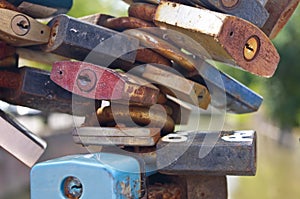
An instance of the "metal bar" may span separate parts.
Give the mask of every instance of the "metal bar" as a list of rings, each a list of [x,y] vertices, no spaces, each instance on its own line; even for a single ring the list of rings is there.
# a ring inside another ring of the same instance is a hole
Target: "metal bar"
[[[46,148],[46,142],[32,133],[15,120],[13,117],[0,110],[0,125],[3,130],[1,132],[0,146],[2,147],[21,161],[31,168],[34,164],[40,157],[44,152]]]

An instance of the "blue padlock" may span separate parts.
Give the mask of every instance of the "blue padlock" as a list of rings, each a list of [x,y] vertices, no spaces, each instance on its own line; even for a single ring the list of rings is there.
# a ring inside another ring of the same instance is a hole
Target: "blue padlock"
[[[32,17],[37,18],[46,18],[60,14],[64,14],[68,12],[71,8],[73,4],[73,0],[6,0],[11,3],[15,6],[19,8],[22,12]]]
[[[69,156],[40,163],[34,166],[31,171],[31,199],[73,199],[77,198],[84,199],[129,199],[127,198],[136,199],[143,197],[143,187],[144,181],[142,165],[137,159],[130,156],[121,155],[109,153],[96,153],[94,154]]]

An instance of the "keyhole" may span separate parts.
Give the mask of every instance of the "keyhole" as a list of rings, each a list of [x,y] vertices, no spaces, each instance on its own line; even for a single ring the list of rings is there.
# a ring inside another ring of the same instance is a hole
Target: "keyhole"
[[[84,86],[85,86],[91,83],[91,79],[87,76],[79,76],[78,79],[81,85]]]
[[[259,51],[260,47],[260,41],[258,37],[257,36],[253,36],[249,38],[246,43],[244,47],[244,57],[247,61],[251,61],[255,58]]]
[[[20,27],[22,29],[29,29],[29,23],[28,25],[27,21],[23,20],[19,22],[18,21],[17,26]]]
[[[254,51],[254,50],[250,45],[248,42],[246,45],[246,48],[250,50],[250,51]]]

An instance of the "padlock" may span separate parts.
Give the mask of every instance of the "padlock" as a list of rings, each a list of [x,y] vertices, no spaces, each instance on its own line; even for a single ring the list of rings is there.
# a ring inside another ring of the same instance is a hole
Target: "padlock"
[[[44,152],[46,148],[46,142],[31,132],[14,119],[11,115],[9,115],[1,110],[0,111],[0,119],[1,133],[0,146],[2,147],[21,161],[31,168]]]
[[[14,46],[28,46],[48,43],[50,36],[50,29],[49,27],[22,13],[6,9],[0,8],[0,14],[2,17],[2,24],[0,27],[0,39]]]
[[[135,62],[136,50],[139,46],[138,40],[112,30],[102,27],[93,25],[65,15],[60,15],[53,18],[48,24],[48,25],[52,30],[50,39],[48,44],[41,47],[44,52],[51,52],[66,57],[82,61],[83,60],[104,66],[108,66],[115,61],[122,61],[122,65],[125,62],[131,64]]]
[[[157,145],[157,166],[162,169],[158,171],[165,174],[178,175],[212,175],[216,176],[235,175],[249,175],[251,176],[256,174],[256,133],[253,131],[234,131],[232,132],[180,132],[172,134],[169,134],[161,139]]]
[[[145,184],[146,180],[144,175],[145,171],[143,162],[133,157],[110,153],[97,153],[93,154],[76,155],[55,159],[40,163],[34,166],[31,171],[31,199],[45,199],[64,198],[73,199],[77,198],[84,199],[95,199],[99,198],[112,199],[143,198],[145,194]]]
[[[71,8],[73,4],[73,0],[6,0],[11,3],[15,6],[22,12],[35,18],[46,18],[60,14],[64,14],[68,12]]]
[[[56,112],[72,114],[77,115],[84,115],[92,111],[95,111],[95,107],[97,103],[93,100],[91,100],[77,96],[63,89],[51,81],[49,72],[27,67],[20,67],[22,68],[11,70],[0,70],[0,76],[1,100],[5,101],[12,104],[24,106],[44,111],[45,112]]]
[[[284,0],[286,1],[278,0],[264,0],[264,3],[265,7],[270,14],[269,18],[268,19],[262,28],[262,30],[271,38],[269,39],[274,39],[288,21],[296,9],[300,1],[298,0]]]
[[[197,8],[171,2],[163,2],[157,7],[154,18],[154,23],[161,28],[173,29],[189,36],[200,44],[208,53],[213,59],[232,65],[239,67],[254,74],[266,77],[271,77],[274,73],[279,62],[279,55],[274,46],[267,36],[262,31],[252,24],[246,21],[236,17],[211,11],[205,9]]]
[[[121,124],[127,127],[140,127],[155,128],[159,128],[163,134],[169,133],[174,131],[175,125],[173,120],[169,114],[165,111],[161,105],[149,107],[131,106],[119,104],[112,104],[111,106],[102,108],[97,110],[97,115],[100,125],[105,125],[111,123],[118,125]]]
[[[141,147],[149,146],[153,146],[157,143],[160,138],[160,129],[150,128],[114,128],[108,127],[110,128],[102,127],[79,127],[74,129],[73,134],[73,139],[75,143],[85,146],[89,146],[90,145],[95,146],[99,145],[100,146],[122,145],[123,146],[143,146]]]
[[[161,68],[153,65],[148,64],[144,65],[141,65],[134,68],[130,71],[139,75],[149,81],[155,84],[160,88],[161,92],[172,96],[176,98],[191,104],[195,106],[199,106],[200,108],[207,109],[210,103],[211,98],[207,89],[205,86],[184,78],[183,76],[178,73],[176,74],[176,70],[171,71],[173,69],[165,67]]]
[[[57,84],[63,88],[78,95],[92,99],[105,100],[120,100],[146,105],[152,105],[157,103],[158,98],[159,94],[159,90],[155,87],[146,81],[128,74],[123,74],[114,70],[83,62],[74,62],[67,61],[63,62],[57,62],[53,64],[51,75],[51,79]]]

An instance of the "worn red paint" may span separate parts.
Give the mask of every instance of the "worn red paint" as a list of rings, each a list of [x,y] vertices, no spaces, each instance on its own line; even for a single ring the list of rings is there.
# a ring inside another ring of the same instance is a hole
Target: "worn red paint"
[[[105,100],[128,100],[132,102],[143,104],[151,105],[156,103],[159,94],[159,90],[155,87],[151,85],[145,85],[136,83],[136,81],[124,74],[122,74],[111,69],[106,68],[92,64],[83,62],[78,62],[64,61],[54,63],[51,74],[51,79],[57,84],[67,90],[75,94],[92,99]],[[82,77],[82,71],[87,71],[94,71],[95,77]],[[95,84],[95,86],[91,86],[87,85],[88,89],[83,89],[83,86],[78,84],[80,78],[84,80],[83,84]]]

